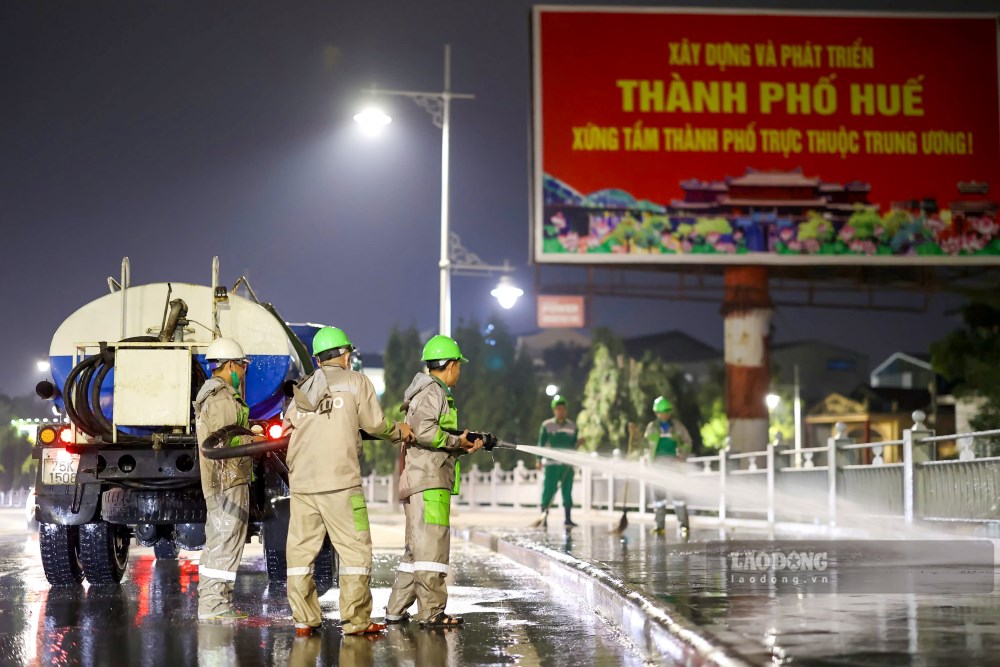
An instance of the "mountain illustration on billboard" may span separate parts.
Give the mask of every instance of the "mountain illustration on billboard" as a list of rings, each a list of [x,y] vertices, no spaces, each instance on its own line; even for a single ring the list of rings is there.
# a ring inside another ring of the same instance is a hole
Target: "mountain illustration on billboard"
[[[997,222],[997,203],[989,198],[989,183],[957,183],[955,200],[940,205],[935,198],[926,197],[894,202],[881,213],[879,205],[869,202],[870,184],[860,181],[837,183],[804,174],[802,170],[757,170],[749,167],[743,174],[712,181],[690,178],[679,183],[684,196],[664,204],[639,199],[622,189],[603,189],[586,195],[550,173],[543,176],[544,223],[543,253],[702,255],[765,253],[808,256],[944,256],[1000,255],[1000,226]]]

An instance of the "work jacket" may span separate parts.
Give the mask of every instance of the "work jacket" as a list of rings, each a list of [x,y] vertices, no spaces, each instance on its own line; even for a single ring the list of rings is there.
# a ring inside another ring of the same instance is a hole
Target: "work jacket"
[[[657,419],[649,422],[645,430],[645,437],[649,446],[649,460],[654,460],[659,457],[676,457],[680,453],[685,454],[690,453],[692,446],[692,439],[684,425],[678,420],[672,418],[666,422],[661,422]]]
[[[450,489],[454,495],[458,493],[460,471],[458,461],[460,453],[459,437],[443,429],[457,430],[457,412],[451,392],[442,382],[428,373],[418,373],[404,393],[404,400],[401,408],[406,414],[405,421],[413,428],[415,443],[406,446],[401,475],[399,496],[402,501],[415,493],[431,489]]]
[[[538,446],[556,449],[575,449],[577,444],[577,428],[574,422],[568,418],[560,423],[554,417],[544,421],[540,428],[538,438]],[[551,459],[543,459],[546,465],[563,463],[563,462]]]
[[[346,369],[327,361],[295,388],[285,415],[284,428],[290,437],[286,460],[289,470],[289,484],[292,493],[315,493],[332,491],[361,486],[360,460],[362,445],[359,428],[380,439],[401,440],[398,425],[385,417],[371,380],[362,373]]]
[[[238,425],[247,428],[249,424],[249,408],[232,385],[218,377],[212,376],[202,386],[194,402],[196,433],[199,444],[204,442],[212,433],[226,426]],[[250,481],[252,469],[252,459],[247,457],[213,460],[200,456],[200,463],[202,490],[206,498]],[[237,436],[224,445],[233,446],[251,442],[251,436]]]

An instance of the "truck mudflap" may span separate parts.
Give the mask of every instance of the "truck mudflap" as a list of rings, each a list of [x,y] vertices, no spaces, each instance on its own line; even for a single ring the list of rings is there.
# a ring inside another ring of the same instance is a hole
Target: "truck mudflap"
[[[55,485],[44,485],[38,484],[36,490],[37,520],[41,523],[74,526],[85,524],[99,516],[99,508],[101,496],[101,488],[99,484]]]

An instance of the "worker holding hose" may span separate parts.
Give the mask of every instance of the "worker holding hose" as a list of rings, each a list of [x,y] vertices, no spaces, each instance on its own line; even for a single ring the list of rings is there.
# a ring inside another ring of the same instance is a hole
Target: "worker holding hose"
[[[399,497],[405,505],[405,550],[397,571],[386,613],[387,623],[401,623],[409,618],[408,608],[416,601],[419,609],[415,617],[423,628],[448,628],[461,626],[464,619],[445,613],[448,596],[445,580],[449,569],[451,496],[459,493],[459,455],[476,451],[484,445],[486,437],[471,439],[468,431],[457,431],[458,418],[451,389],[458,383],[462,364],[468,363],[455,340],[445,335],[435,335],[424,345],[422,357],[428,373],[418,373],[404,393],[402,409],[406,414],[406,420],[413,428],[415,442],[407,446],[403,455]]]
[[[307,637],[321,625],[321,612],[312,568],[327,535],[339,556],[340,612],[344,634],[349,635],[375,634],[385,630],[385,625],[371,621],[372,601],[371,589],[372,544],[367,508],[361,485],[360,460],[362,445],[359,429],[377,438],[400,442],[409,440],[413,434],[408,424],[392,422],[385,417],[370,378],[351,369],[351,356],[354,346],[343,331],[334,327],[324,327],[317,332],[313,341],[313,352],[320,364],[319,368],[296,387],[285,416],[285,430],[290,433],[287,455],[290,492],[290,518],[286,550],[287,568],[287,592],[298,637]]]
[[[201,480],[207,510],[205,526],[206,539],[199,566],[199,620],[231,620],[247,618],[246,614],[232,608],[232,597],[236,575],[246,540],[249,511],[249,485],[253,460],[247,456],[213,461],[203,456],[200,460]],[[194,402],[198,442],[204,442],[209,435],[223,427],[237,425],[245,428],[249,426],[249,409],[241,394],[249,362],[238,342],[228,338],[218,338],[209,345],[205,357],[213,373],[201,387]],[[227,444],[232,446],[265,439],[252,436],[235,436]]]

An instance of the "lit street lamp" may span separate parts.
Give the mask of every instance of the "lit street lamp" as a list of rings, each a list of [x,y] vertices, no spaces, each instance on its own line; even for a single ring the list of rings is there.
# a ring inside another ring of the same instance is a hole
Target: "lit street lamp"
[[[368,94],[408,97],[431,115],[434,123],[442,132],[441,203],[441,227],[439,268],[440,278],[439,333],[451,336],[451,273],[455,271],[484,272],[488,274],[495,272],[508,273],[514,269],[506,264],[501,267],[487,266],[478,257],[462,248],[457,236],[449,231],[449,178],[450,102],[454,99],[474,99],[475,95],[451,92],[450,83],[450,45],[445,45],[444,80],[443,90],[430,92],[405,90],[369,89],[362,91]],[[377,135],[392,119],[376,108],[366,108],[353,117],[367,135]],[[503,275],[495,290],[491,292],[505,309],[511,308],[523,292],[513,284],[509,277]],[[476,261],[463,263],[453,261],[455,252],[465,252]]]
[[[523,295],[524,291],[515,285],[509,276],[501,276],[498,286],[491,291],[491,295],[497,298],[500,306],[505,309],[509,309],[514,306],[519,297]]]
[[[772,411],[776,409],[780,403],[781,399],[779,395],[772,393],[767,394],[765,399],[768,409]]]
[[[557,395],[559,390],[559,387],[553,384],[546,385],[545,391],[546,395],[551,397]]]
[[[389,116],[379,109],[373,107],[369,107],[356,114],[353,118],[361,127],[363,132],[371,136],[376,136],[393,120]]]
[[[46,360],[38,360],[36,363],[36,367],[39,372],[45,373],[50,370],[50,362]]]

